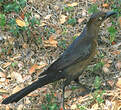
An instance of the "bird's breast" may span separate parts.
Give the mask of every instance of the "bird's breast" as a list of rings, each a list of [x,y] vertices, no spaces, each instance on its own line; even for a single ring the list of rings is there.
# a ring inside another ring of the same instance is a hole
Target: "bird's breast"
[[[77,63],[73,64],[66,69],[67,77],[69,75],[69,76],[72,75],[72,76],[75,76],[75,75],[77,76],[77,73],[79,74],[80,77],[81,71],[83,71],[90,63],[94,57],[96,53],[97,41],[95,40],[92,42],[91,47],[88,57],[85,59],[81,61],[79,61]],[[79,60],[79,59],[78,60]],[[70,75],[69,74],[70,74]]]

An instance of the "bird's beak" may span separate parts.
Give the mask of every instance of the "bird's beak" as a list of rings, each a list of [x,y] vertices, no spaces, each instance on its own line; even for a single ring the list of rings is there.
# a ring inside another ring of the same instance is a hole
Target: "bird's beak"
[[[118,13],[112,11],[111,12],[107,12],[106,14],[106,18],[107,18]]]

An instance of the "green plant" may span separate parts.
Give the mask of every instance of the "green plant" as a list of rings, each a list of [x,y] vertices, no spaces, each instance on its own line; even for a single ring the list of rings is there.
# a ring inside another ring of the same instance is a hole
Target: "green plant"
[[[93,13],[98,12],[97,6],[98,7],[96,4],[94,4],[92,5],[91,6],[88,10],[88,13]]]
[[[104,63],[105,62],[101,62],[97,63],[93,68],[93,71],[97,71],[99,69],[103,67]]]
[[[0,14],[0,27],[3,29],[6,23],[5,14]]]
[[[12,62],[11,65],[13,68],[17,66],[19,64],[16,62]]]
[[[110,33],[110,42],[113,42],[115,39],[116,34],[117,30],[113,27],[115,26],[112,26],[108,28],[108,32]]]
[[[16,13],[20,12],[21,8],[24,8],[26,4],[27,0],[14,0],[6,4],[4,4],[3,8],[4,6],[4,12],[16,12]]]
[[[66,40],[62,40],[58,42],[58,45],[64,49],[67,47],[66,42]]]
[[[65,6],[67,7],[64,7],[64,11],[69,12],[73,11],[74,9],[74,7],[69,6]]]
[[[76,35],[72,37],[73,39],[74,40],[79,36]]]
[[[68,22],[67,20],[68,24],[73,25],[75,25],[77,21],[76,20],[75,18],[69,18]]]
[[[63,29],[62,33],[60,34],[65,35],[67,34],[67,28],[65,27],[61,28]]]
[[[84,106],[77,105],[77,109],[78,108],[81,110],[86,110],[88,109]]]
[[[101,81],[99,77],[97,75],[94,81],[94,85],[95,91],[93,94],[93,100],[96,100],[99,104],[104,102],[103,98],[103,94],[106,92],[104,90],[100,91]]]
[[[42,110],[59,110],[59,108],[57,104],[56,105],[57,100],[53,93],[51,94],[46,94],[46,104],[42,104]]]

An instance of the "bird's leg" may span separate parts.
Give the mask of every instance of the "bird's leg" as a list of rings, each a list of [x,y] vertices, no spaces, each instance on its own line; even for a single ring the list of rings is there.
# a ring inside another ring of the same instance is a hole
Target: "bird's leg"
[[[63,83],[62,92],[62,104],[63,110],[65,110],[64,103],[64,97],[65,89],[65,85]]]
[[[65,110],[64,103],[64,99],[65,87],[70,84],[71,80],[69,79],[65,79],[67,80],[63,81],[62,92],[62,102],[63,110]]]
[[[79,78],[77,77],[74,81],[78,84],[79,84],[81,91],[80,95],[83,96],[88,95],[86,94],[90,94],[88,93],[92,91],[88,88],[84,86],[86,85],[84,85],[79,82]]]

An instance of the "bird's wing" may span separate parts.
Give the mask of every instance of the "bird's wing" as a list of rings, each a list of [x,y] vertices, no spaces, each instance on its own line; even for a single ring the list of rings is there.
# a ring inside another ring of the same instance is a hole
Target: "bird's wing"
[[[65,51],[54,63],[50,65],[50,66],[47,70],[55,71],[62,70],[67,67],[75,63],[82,61],[86,59],[90,56],[92,46],[91,41],[91,40],[83,38],[78,37]]]

